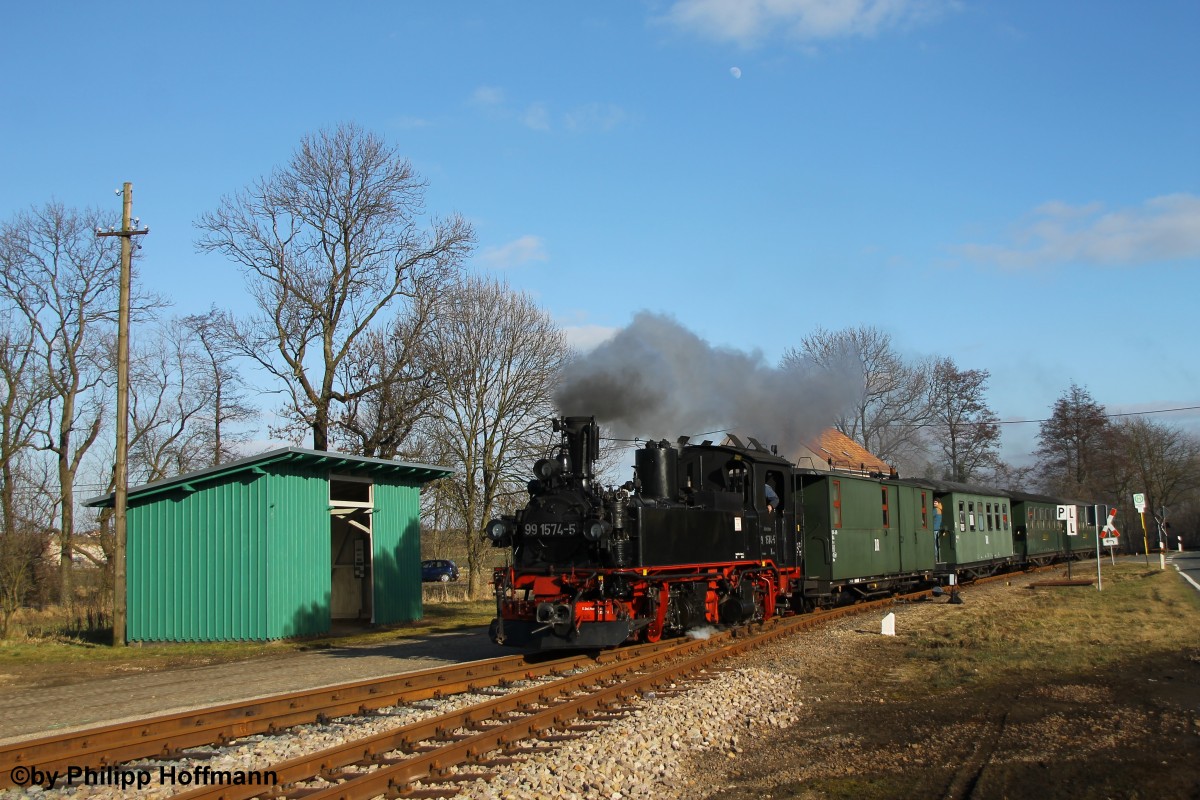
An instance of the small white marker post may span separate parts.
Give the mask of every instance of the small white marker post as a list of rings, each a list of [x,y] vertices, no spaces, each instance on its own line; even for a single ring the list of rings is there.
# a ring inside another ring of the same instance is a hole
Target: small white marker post
[[[894,612],[889,612],[883,619],[881,629],[881,634],[887,636],[895,636],[895,616]]]

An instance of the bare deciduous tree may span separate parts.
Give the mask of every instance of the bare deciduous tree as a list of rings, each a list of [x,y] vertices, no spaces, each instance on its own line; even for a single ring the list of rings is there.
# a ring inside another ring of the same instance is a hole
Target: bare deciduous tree
[[[245,381],[240,372],[233,367],[233,360],[237,351],[230,335],[233,326],[228,315],[211,308],[206,314],[191,315],[183,318],[180,323],[194,338],[196,372],[189,380],[196,383],[208,400],[201,412],[202,441],[205,449],[204,455],[197,458],[201,466],[214,466],[239,457],[238,447],[249,439],[249,434],[236,428],[256,418],[259,412],[247,401]]]
[[[110,240],[94,236],[101,216],[97,211],[77,212],[54,202],[22,214],[0,228],[0,297],[32,332],[31,344],[36,351],[53,397],[37,447],[55,455],[61,500],[60,511],[60,596],[65,604],[73,601],[71,570],[75,521],[74,482],[83,459],[101,431],[107,403],[104,391],[108,368],[104,338],[114,322],[117,308],[117,249]]]
[[[19,460],[31,450],[38,431],[44,429],[43,417],[48,410],[46,405],[52,396],[49,383],[44,374],[44,365],[40,360],[35,349],[34,332],[27,327],[14,325],[6,319],[0,333],[0,392],[4,393],[0,401],[0,523],[5,533],[14,529],[16,518],[14,495],[18,488],[17,471]]]
[[[803,364],[807,358],[819,366],[841,374],[853,363],[862,376],[862,390],[852,412],[836,420],[837,429],[857,441],[879,458],[892,463],[915,461],[924,450],[923,431],[930,420],[929,393],[931,367],[926,363],[908,364],[893,348],[890,335],[872,326],[861,326],[834,332],[820,328],[803,338],[799,349],[793,348],[786,351],[781,363],[785,368]]]
[[[202,415],[212,404],[212,387],[203,377],[202,369],[206,366],[197,348],[198,342],[183,323],[177,319],[160,326],[153,337],[141,343],[131,358],[129,452],[131,477],[137,482],[151,482],[211,465],[211,450],[207,440],[210,431],[202,422]]]
[[[28,512],[33,486],[24,465],[28,463],[36,433],[43,426],[42,417],[51,394],[34,347],[33,330],[5,321],[0,333],[0,488],[0,631],[0,638],[7,638],[12,615],[20,608],[33,584],[34,573],[48,546],[48,516],[36,527]]]
[[[12,618],[35,590],[37,578],[47,553],[51,531],[46,521],[52,519],[57,494],[48,481],[39,481],[32,471],[24,469],[31,461],[27,452],[19,460],[21,464],[11,469],[12,474],[19,476],[21,486],[13,495],[9,525],[0,537],[0,639],[8,637]]]
[[[960,370],[951,358],[942,358],[935,361],[931,372],[929,405],[931,413],[929,435],[942,454],[943,478],[964,483],[976,480],[998,464],[1000,432],[997,416],[987,404],[985,394],[990,373],[986,370]]]
[[[431,345],[426,336],[434,297],[416,299],[406,312],[394,320],[386,329],[368,332],[342,363],[338,376],[339,390],[348,399],[333,425],[341,449],[370,457],[393,458],[402,453],[415,428],[430,411],[439,383],[439,376],[431,367]],[[375,387],[370,392],[355,392],[353,386]]]
[[[1200,496],[1200,439],[1177,428],[1141,418],[1127,418],[1110,425],[1107,452],[1100,458],[1095,470],[1097,481],[1104,488],[1104,496],[1115,499],[1131,513],[1130,498],[1134,492],[1145,493],[1151,517],[1171,516],[1174,511],[1183,511]]]
[[[430,420],[437,451],[449,458],[457,473],[443,483],[450,513],[463,527],[468,560],[469,592],[473,595],[479,586],[483,525],[504,505],[524,492],[532,462],[543,453],[552,416],[552,392],[568,351],[562,333],[528,295],[514,292],[499,281],[471,278],[460,289],[445,296],[430,335],[432,361],[443,384],[435,399],[437,413]]]
[[[291,398],[285,411],[311,431],[315,449],[328,449],[334,402],[346,403],[377,390],[377,384],[337,385],[337,375],[359,339],[372,329],[384,312],[407,300],[436,295],[454,278],[474,239],[470,226],[458,215],[420,227],[425,184],[409,163],[379,137],[348,123],[304,138],[286,166],[222,202],[218,210],[200,217],[200,251],[221,253],[241,265],[259,312],[234,331],[240,351],[283,382]]]
[[[1041,465],[1041,478],[1044,489],[1055,495],[1069,497],[1087,497],[1098,491],[1096,471],[1107,449],[1105,445],[1109,424],[1104,407],[1095,401],[1086,388],[1073,384],[1055,401],[1050,418],[1040,425],[1038,454]]]

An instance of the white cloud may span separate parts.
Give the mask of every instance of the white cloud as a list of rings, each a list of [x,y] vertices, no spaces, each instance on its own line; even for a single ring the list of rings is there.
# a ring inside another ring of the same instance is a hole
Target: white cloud
[[[955,4],[954,0],[676,0],[666,14],[666,21],[684,30],[718,40],[731,41],[748,46],[776,34],[803,41],[874,35],[884,30],[920,20]]]
[[[522,123],[527,127],[534,130],[543,131],[551,130],[550,115],[548,110],[544,103],[534,103],[527,107],[521,116]]]
[[[431,125],[430,121],[424,118],[409,116],[399,116],[392,119],[392,123],[396,128],[407,130],[425,128]]]
[[[534,261],[544,261],[548,259],[543,240],[539,237],[531,235],[525,235],[511,242],[502,245],[486,247],[481,250],[479,257],[482,262],[487,266],[494,269],[502,269],[514,267]]]
[[[1045,203],[1033,211],[1033,220],[1017,231],[1008,244],[966,244],[955,249],[968,259],[1013,268],[1031,267],[1048,264],[1076,263],[1110,265],[1133,265],[1200,258],[1200,196],[1180,193],[1152,198],[1139,207],[1107,211],[1099,204],[1073,206],[1057,201]]]
[[[590,103],[564,113],[564,126],[569,130],[578,132],[595,131],[611,131],[624,121],[626,115],[622,109],[612,104]]]
[[[475,89],[471,96],[471,100],[474,104],[482,106],[492,107],[501,105],[505,99],[505,93],[503,89],[496,87],[486,86],[482,86]]]
[[[517,110],[516,103],[510,103],[504,89],[491,86],[480,86],[473,91],[470,98],[471,105],[483,110],[493,119],[515,121],[527,128],[537,131],[565,130],[573,132],[608,132],[625,123],[628,117],[624,109],[612,104],[596,102],[587,103],[565,112],[554,111],[547,103],[540,101],[530,102],[522,110]]]

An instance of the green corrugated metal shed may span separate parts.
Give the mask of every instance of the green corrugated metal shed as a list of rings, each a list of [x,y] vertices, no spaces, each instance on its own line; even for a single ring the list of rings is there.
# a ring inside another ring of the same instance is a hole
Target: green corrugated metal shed
[[[336,617],[384,624],[414,620],[421,616],[419,498],[421,485],[452,473],[443,467],[296,448],[286,448],[130,489],[127,504],[127,640],[137,641],[267,640],[329,632]],[[89,506],[112,506],[112,495],[87,501]]]

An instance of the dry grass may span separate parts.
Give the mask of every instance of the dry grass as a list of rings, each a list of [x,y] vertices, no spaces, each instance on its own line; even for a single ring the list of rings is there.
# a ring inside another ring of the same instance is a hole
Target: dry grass
[[[1003,614],[992,614],[968,600],[961,613],[942,615],[907,638],[906,658],[894,667],[899,681],[925,676],[936,688],[947,689],[974,684],[986,677],[1004,678],[1044,669],[1050,664],[1058,675],[1092,672],[1131,656],[1176,652],[1196,646],[1194,632],[1200,625],[1200,598],[1171,570],[1148,569],[1143,565],[1128,563],[1106,566],[1102,592],[1092,587],[1022,588]]]
[[[46,675],[54,675],[57,682],[74,682],[124,673],[135,667],[139,671],[196,666],[260,658],[284,657],[290,654],[337,646],[382,644],[441,633],[486,627],[495,612],[492,601],[447,601],[425,605],[423,619],[415,622],[389,626],[337,637],[329,636],[271,642],[165,643],[116,648],[104,643],[50,633],[0,642],[0,686],[27,685],[38,682]],[[54,611],[40,614],[39,630],[54,631]]]

